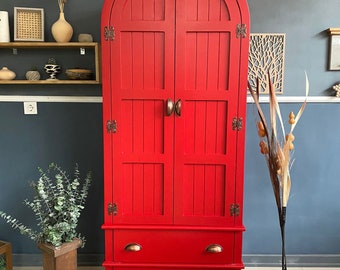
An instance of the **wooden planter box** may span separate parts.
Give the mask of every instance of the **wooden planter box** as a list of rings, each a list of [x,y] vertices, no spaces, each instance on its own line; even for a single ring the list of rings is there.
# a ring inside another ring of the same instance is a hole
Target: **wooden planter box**
[[[38,243],[38,248],[42,251],[43,255],[43,270],[77,270],[77,250],[81,245],[82,243],[80,239],[76,239],[69,243],[66,243],[58,247],[53,246],[48,244]]]
[[[6,242],[2,241],[0,241],[0,255],[5,254],[6,262],[6,270],[12,270],[12,248],[11,243]]]

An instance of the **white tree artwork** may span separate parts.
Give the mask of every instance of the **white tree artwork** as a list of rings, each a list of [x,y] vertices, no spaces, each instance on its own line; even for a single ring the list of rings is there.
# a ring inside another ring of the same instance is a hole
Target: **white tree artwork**
[[[269,93],[269,87],[268,72],[269,72],[271,81],[277,94],[283,94],[284,72],[285,46],[285,34],[272,34],[262,33],[260,34],[251,34],[250,37],[249,64],[248,62],[248,80],[253,89],[257,89],[257,77],[259,84],[259,89],[260,93]]]

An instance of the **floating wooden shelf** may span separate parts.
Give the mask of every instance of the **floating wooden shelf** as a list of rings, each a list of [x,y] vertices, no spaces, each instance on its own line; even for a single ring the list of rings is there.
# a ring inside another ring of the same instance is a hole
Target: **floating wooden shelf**
[[[55,80],[57,81],[43,80],[32,81],[26,80],[0,80],[0,84],[101,84],[100,67],[100,45],[96,42],[88,42],[90,43],[83,42],[70,42],[66,43],[48,42],[5,42],[0,44],[0,49],[13,49],[13,53],[15,50],[22,49],[70,49],[79,48],[79,50],[85,49],[89,49],[94,50],[95,79],[91,80]]]

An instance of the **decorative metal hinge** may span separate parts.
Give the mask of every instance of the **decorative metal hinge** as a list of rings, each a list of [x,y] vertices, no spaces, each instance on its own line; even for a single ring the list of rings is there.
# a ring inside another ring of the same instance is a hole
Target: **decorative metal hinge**
[[[115,32],[113,27],[111,26],[105,26],[104,29],[104,37],[106,41],[113,41],[115,37]]]
[[[240,208],[239,204],[231,204],[230,207],[230,216],[239,216],[240,212]]]
[[[118,212],[118,208],[116,203],[109,203],[108,206],[108,215],[112,215],[116,216]]]
[[[116,133],[117,131],[117,121],[115,120],[108,120],[106,124],[107,133]]]
[[[245,38],[247,35],[247,28],[246,24],[237,24],[236,33],[236,37],[238,38],[242,37],[240,38]]]
[[[233,119],[232,126],[232,130],[236,130],[240,131],[243,127],[243,120],[241,116],[240,118],[234,117]]]

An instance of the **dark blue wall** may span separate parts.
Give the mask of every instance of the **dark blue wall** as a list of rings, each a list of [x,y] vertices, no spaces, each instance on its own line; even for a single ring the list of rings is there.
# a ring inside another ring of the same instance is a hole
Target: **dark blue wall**
[[[101,104],[57,103],[38,103],[39,114],[30,116],[23,115],[22,103],[11,103],[1,102],[0,107],[0,208],[21,217],[27,223],[32,221],[29,211],[21,202],[30,195],[29,181],[37,178],[37,166],[45,167],[49,162],[54,161],[65,167],[72,168],[74,162],[79,162],[82,172],[93,170],[94,180],[87,207],[81,219],[80,229],[88,238],[87,246],[80,253],[102,254],[104,247],[103,233],[100,228],[102,222],[103,176]],[[338,158],[340,147],[336,136],[340,133],[338,118],[340,107],[339,103],[309,103],[301,120],[295,131],[296,136],[294,157],[295,161],[291,172],[292,186],[291,196],[288,207],[287,228],[287,254],[335,254],[340,252],[340,234],[338,229],[340,225],[340,204],[337,200],[340,188]],[[325,29],[340,26],[339,14],[340,4],[339,0],[328,0],[326,5],[320,0],[249,0],[252,26],[251,33],[286,33],[286,63],[284,96],[304,96],[304,71],[307,71],[310,81],[312,96],[322,96],[330,94],[329,88],[340,79],[340,73],[327,71],[328,38]],[[244,254],[280,254],[279,228],[275,204],[264,159],[259,152],[257,135],[255,125],[255,110],[253,104],[248,104],[246,151],[244,221],[247,230],[244,235]],[[69,0],[66,5],[65,12],[75,31],[74,42],[79,33],[92,33],[96,41],[100,41],[100,16],[103,0]],[[34,95],[101,95],[101,86],[14,86],[0,85],[0,95],[12,93]],[[8,10],[13,20],[13,6],[40,7],[45,8],[45,29],[46,41],[52,41],[49,29],[58,16],[57,1],[25,0],[0,0],[0,10]],[[15,253],[39,253],[34,243],[10,229],[6,224],[0,223],[0,239],[12,241]],[[281,104],[283,113],[286,116],[290,110],[297,111],[300,104]],[[23,64],[18,57],[14,64]]]
[[[292,182],[291,195],[287,209],[287,254],[338,254],[340,250],[340,234],[338,229],[340,225],[340,205],[338,201],[340,186],[337,156],[340,151],[340,145],[335,135],[340,131],[336,115],[340,112],[340,104],[315,104],[309,103],[300,121],[295,130],[295,149],[293,153],[294,162],[291,171],[291,178]],[[244,254],[280,254],[280,233],[276,206],[264,157],[259,153],[258,140],[255,124],[255,109],[253,105],[248,105],[246,153],[245,196],[244,222],[247,229],[244,235]],[[300,106],[296,104],[281,104],[282,114],[287,118],[289,111],[297,112]],[[265,103],[264,108],[269,107]]]
[[[251,33],[286,33],[285,83],[284,88],[284,95],[304,95],[304,70],[309,75],[311,86],[311,95],[328,95],[329,88],[336,82],[340,80],[339,71],[327,72],[328,58],[328,34],[326,29],[340,27],[340,21],[338,11],[340,8],[340,2],[336,0],[330,0],[326,3],[318,0],[298,0],[300,1],[288,0],[283,1],[277,0],[248,0],[251,16]]]
[[[92,254],[102,254],[104,250],[104,239],[101,227],[103,220],[103,155],[102,132],[102,105],[98,103],[38,103],[38,115],[23,115],[23,102],[0,102],[0,209],[12,214],[27,224],[36,224],[29,208],[21,204],[25,198],[31,198],[32,193],[29,183],[39,177],[37,167],[46,168],[50,162],[55,162],[72,173],[75,162],[79,163],[80,169],[83,174],[90,170],[93,172],[93,180],[87,204],[79,222],[79,230],[87,239],[86,247],[79,253]],[[79,33],[92,33],[95,42],[100,42],[100,19],[103,0],[90,1],[86,0],[77,1],[71,0],[65,4],[65,17],[72,24],[74,31],[72,41],[77,41]],[[25,71],[35,64],[44,78],[48,78],[42,69],[49,57],[55,57],[64,69],[68,65],[68,61],[79,56],[79,52],[75,52],[73,57],[61,51],[45,50],[31,51],[28,56],[26,51],[18,50],[18,55],[13,56],[10,52],[0,52],[0,67],[7,66],[16,72],[18,78],[24,78]],[[101,96],[101,85],[6,85],[0,84],[0,95],[38,95],[55,96],[80,95]],[[58,19],[59,11],[57,0],[50,1],[26,0],[0,0],[0,10],[9,11],[11,37],[13,41],[13,7],[25,7],[44,8],[45,16],[45,41],[54,41],[50,30],[53,23]],[[14,253],[24,254],[29,253],[40,253],[33,242],[12,229],[1,220],[0,227],[0,239],[12,242]],[[24,265],[31,264],[26,261]]]
[[[340,109],[339,103],[308,103],[305,111],[295,131],[295,150],[293,156],[295,160],[291,172],[292,183],[291,196],[288,204],[287,221],[287,254],[338,254],[340,250],[340,234],[338,229],[340,225],[340,204],[337,200],[340,188],[339,173],[339,168],[337,159],[340,148],[337,135],[340,131],[338,116]],[[331,27],[340,27],[340,20],[338,14],[340,7],[340,2],[336,0],[327,1],[327,5],[321,1],[315,0],[284,1],[276,0],[248,0],[251,16],[251,33],[286,33],[286,51],[284,96],[304,96],[305,90],[305,82],[304,71],[308,74],[310,85],[310,96],[317,96],[334,95],[330,88],[340,80],[340,72],[327,70],[328,58],[328,35],[326,30]],[[253,104],[248,104],[246,151],[244,222],[247,228],[244,237],[244,254],[280,254],[280,233],[275,202],[264,157],[259,153],[258,140],[255,124],[256,112]],[[281,107],[284,117],[288,116],[289,110],[297,113],[300,104],[283,103]],[[265,109],[269,105],[264,103]]]

